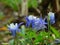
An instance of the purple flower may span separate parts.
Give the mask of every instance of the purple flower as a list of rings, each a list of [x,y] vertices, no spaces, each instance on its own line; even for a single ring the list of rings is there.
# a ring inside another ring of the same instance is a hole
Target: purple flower
[[[15,36],[16,36],[16,32],[20,32],[19,27],[23,22],[19,24],[15,23],[16,24],[12,23],[9,25],[7,25],[9,30],[10,32],[11,30],[12,35]]]
[[[28,16],[26,18],[26,27],[29,27],[32,22],[32,20],[36,19],[36,17],[32,15]]]
[[[45,24],[47,24],[45,21],[45,19],[39,18],[38,18],[32,21],[32,28],[36,30],[38,30],[46,28]]]
[[[50,21],[51,24],[54,24],[55,22],[55,16],[53,12],[49,12],[48,14]]]

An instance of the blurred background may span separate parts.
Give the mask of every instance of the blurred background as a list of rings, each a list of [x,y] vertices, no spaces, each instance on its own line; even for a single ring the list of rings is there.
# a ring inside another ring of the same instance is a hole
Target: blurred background
[[[34,1],[30,0],[0,0],[0,27],[4,26],[6,24],[11,22],[15,22],[15,21],[18,22],[23,20],[19,19],[25,17],[23,16],[31,15],[40,16],[40,15],[44,16],[47,15],[48,12],[51,11],[55,13],[56,21],[59,23],[58,21],[60,21],[60,0],[32,0]],[[15,17],[15,18],[14,19],[14,17]],[[17,20],[18,21],[16,21],[16,20]],[[58,25],[58,24],[57,23],[57,25]]]
[[[0,32],[7,30],[6,29],[6,24],[10,24],[12,22],[17,23],[15,22],[19,23],[23,21],[24,22],[25,22],[24,17],[28,16],[29,15],[34,15],[38,17],[42,15],[43,17],[46,16],[49,11],[51,11],[55,13],[55,15],[56,23],[52,26],[56,27],[56,30],[57,28],[60,32],[60,0],[0,0]],[[9,35],[8,37],[10,38]],[[2,33],[2,35],[3,35],[3,34]],[[5,37],[6,37],[6,36],[5,35]]]

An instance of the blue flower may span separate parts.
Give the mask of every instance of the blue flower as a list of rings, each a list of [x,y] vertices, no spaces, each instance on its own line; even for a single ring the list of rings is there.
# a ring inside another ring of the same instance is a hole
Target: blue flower
[[[54,24],[55,22],[55,16],[53,12],[49,12],[48,14],[50,21],[51,24]]]
[[[20,32],[19,27],[23,22],[19,24],[15,23],[15,26],[14,23],[12,23],[9,25],[7,25],[9,30],[10,32],[11,30],[12,35],[15,36],[16,36],[16,32]]]
[[[47,24],[45,21],[45,19],[39,18],[38,18],[32,21],[32,28],[36,30],[38,30],[46,28],[45,24]]]
[[[60,43],[60,39],[55,39],[54,43],[59,44]]]
[[[28,16],[26,18],[26,27],[29,27],[32,22],[32,20],[36,19],[36,17],[32,15]]]

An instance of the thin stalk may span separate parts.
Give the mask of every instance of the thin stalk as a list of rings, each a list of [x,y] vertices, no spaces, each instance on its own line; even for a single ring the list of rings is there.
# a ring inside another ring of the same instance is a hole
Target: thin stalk
[[[47,19],[48,23],[48,32],[50,32],[50,20],[49,15]],[[50,33],[48,33],[48,40],[50,36]]]
[[[50,21],[49,17],[49,15],[47,19],[48,23],[48,31],[49,29],[50,23],[49,19]]]
[[[18,45],[18,34],[16,32],[16,36],[14,38],[14,45]]]

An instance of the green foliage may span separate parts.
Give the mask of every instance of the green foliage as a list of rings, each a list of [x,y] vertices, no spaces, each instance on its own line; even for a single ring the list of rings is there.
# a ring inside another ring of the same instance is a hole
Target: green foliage
[[[25,30],[25,26],[23,24],[21,27],[21,33],[23,36],[24,38],[25,36],[25,32],[26,34]]]
[[[57,38],[60,38],[60,32],[59,34],[58,29],[57,31],[54,27],[50,26],[51,31],[55,34]]]
[[[9,43],[10,45],[14,45],[14,39],[13,39],[9,41]]]
[[[28,7],[37,7],[38,5],[38,4],[37,0],[28,0]]]
[[[0,2],[4,3],[9,6],[13,9],[17,11],[18,9],[19,11],[20,6],[18,5],[21,5],[21,0],[0,0]],[[28,0],[28,7],[37,7],[38,5],[37,0]]]
[[[23,26],[21,27],[22,33],[21,31],[20,36],[16,35],[18,36],[16,37],[22,37],[18,39],[20,45],[21,43],[21,45],[26,44],[27,45],[28,43],[32,45],[33,44],[34,45],[36,45],[42,43],[42,44],[43,45],[43,43],[48,44],[52,42],[49,42],[49,40],[52,41],[54,40],[52,36],[49,35],[53,33],[51,31],[47,32],[44,31],[46,30],[42,30],[42,31],[37,33],[36,31],[31,28],[26,28]],[[50,27],[53,32],[56,36],[57,37],[59,36],[56,34],[60,34],[56,31],[53,31],[56,29],[54,28],[52,26]],[[21,36],[21,35],[22,35],[23,36]],[[32,43],[32,42],[33,42],[34,43]]]
[[[36,33],[34,31],[31,31],[27,32],[27,37],[31,39],[34,38],[36,38]]]
[[[18,8],[20,2],[22,1],[20,0],[1,0],[2,3],[4,3],[12,8],[12,9],[17,10],[18,10],[19,6]]]
[[[15,38],[17,42],[21,45],[24,45],[24,44],[27,45],[27,44],[30,44],[30,45],[37,45],[39,44],[42,43],[41,45],[44,45],[44,44],[50,44],[51,42],[50,41],[52,41],[53,42],[54,39],[53,39],[53,37],[49,35],[52,34],[52,32],[53,32],[54,35],[56,35],[56,38],[60,38],[60,35],[59,32],[54,27],[50,26],[51,31],[45,32],[45,30],[41,30],[42,31],[36,32],[37,31],[32,29],[32,28],[25,28],[25,26],[24,25],[21,26],[21,32],[20,32],[20,35],[17,34],[16,37],[17,37],[17,39]],[[9,41],[9,43],[11,43],[11,45],[13,45],[14,42],[14,40]],[[53,31],[51,32],[51,31]]]
[[[36,41],[35,39],[35,43],[39,42],[43,42],[46,37],[48,40],[48,36],[49,36],[47,32],[43,31],[41,31],[37,36]]]
[[[54,39],[53,39],[53,37],[49,35],[52,34],[52,32],[53,32],[54,35],[56,35],[56,38],[60,38],[60,35],[58,31],[54,27],[50,26],[51,31],[45,32],[45,30],[39,31],[39,32],[36,32],[36,30],[33,30],[32,28],[25,28],[25,26],[24,25],[21,26],[21,32],[20,32],[20,35],[17,34],[16,36],[17,36],[17,39],[15,38],[16,42],[18,42],[20,45],[26,44],[27,45],[29,43],[30,45],[38,45],[39,44],[42,43],[41,45],[48,44],[52,42],[49,42],[49,40],[53,42]],[[13,39],[9,41],[9,44],[13,45],[14,44],[14,39]],[[51,32],[51,31],[53,31]]]

